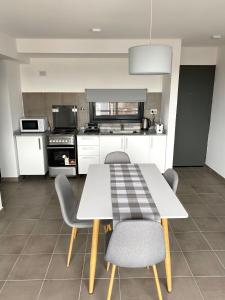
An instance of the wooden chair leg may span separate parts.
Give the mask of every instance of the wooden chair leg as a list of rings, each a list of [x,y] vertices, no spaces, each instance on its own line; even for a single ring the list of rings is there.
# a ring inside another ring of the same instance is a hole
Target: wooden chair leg
[[[156,265],[151,266],[153,267],[153,270],[155,281],[156,286],[159,300],[163,300],[162,295],[162,294],[159,281],[158,274],[157,270]]]
[[[71,257],[73,245],[73,241],[75,240],[77,232],[77,228],[73,227],[72,230],[70,239],[69,248],[67,260],[67,267],[69,267]]]
[[[104,232],[107,233],[108,231],[108,225],[104,225]]]
[[[109,271],[110,267],[110,262],[107,262],[107,268],[106,266],[107,273]]]
[[[111,300],[112,291],[113,287],[114,277],[115,277],[116,265],[112,265],[112,268],[110,280],[108,291],[107,298],[107,300]]]

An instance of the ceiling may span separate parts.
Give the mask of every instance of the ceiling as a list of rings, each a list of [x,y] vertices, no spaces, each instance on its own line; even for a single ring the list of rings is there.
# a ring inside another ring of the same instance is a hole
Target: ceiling
[[[0,31],[8,34],[17,38],[126,38],[146,38],[149,36],[150,0],[17,0],[0,0]],[[224,14],[225,10],[225,0],[153,0],[153,38],[182,38],[184,45],[193,46],[199,46],[225,44],[225,22]],[[213,40],[209,37],[214,34],[221,34],[224,38],[221,40]],[[99,33],[93,33],[90,29],[94,27],[100,27],[103,31]]]

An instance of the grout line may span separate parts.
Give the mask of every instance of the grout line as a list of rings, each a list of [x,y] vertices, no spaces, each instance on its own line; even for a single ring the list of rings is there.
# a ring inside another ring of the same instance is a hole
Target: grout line
[[[45,275],[43,280],[38,294],[36,299],[38,300],[39,298],[44,285],[44,283],[46,279],[47,274],[50,267],[50,265],[52,261],[55,249],[57,245],[58,241],[60,237],[60,235],[58,235],[58,236],[55,243],[54,249],[53,249],[49,263],[47,267]],[[61,233],[63,226],[64,223],[62,221],[61,230],[60,228],[60,233]]]
[[[120,268],[118,266],[118,277],[119,291],[119,299],[121,300],[122,298],[121,284]]]
[[[201,296],[203,300],[204,300],[204,297],[201,291],[199,286],[198,285],[193,273],[189,264],[184,254],[183,249],[182,249],[180,244],[178,240],[177,241],[177,242],[181,249],[181,252],[185,260],[191,274],[192,279],[193,279],[197,288],[198,289]]]
[[[85,248],[85,253],[83,259],[83,263],[81,277],[80,285],[79,289],[78,300],[80,300],[82,287],[83,279],[84,270],[85,266],[87,253],[88,241],[88,236],[87,234]]]
[[[16,265],[20,258],[23,253],[23,251],[28,243],[29,240],[32,234],[32,230],[31,233],[28,235],[23,247],[18,255],[18,256],[9,273],[3,285],[0,290],[0,295],[9,278]],[[45,209],[46,209],[45,205],[42,210],[41,215],[43,214]],[[51,198],[51,196],[48,202],[49,204],[49,202]]]

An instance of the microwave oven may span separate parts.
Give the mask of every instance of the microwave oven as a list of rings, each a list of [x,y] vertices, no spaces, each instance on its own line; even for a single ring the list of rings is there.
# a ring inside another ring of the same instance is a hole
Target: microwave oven
[[[23,132],[27,133],[32,132],[43,132],[47,131],[48,127],[48,122],[47,117],[25,117],[20,119],[20,131]]]

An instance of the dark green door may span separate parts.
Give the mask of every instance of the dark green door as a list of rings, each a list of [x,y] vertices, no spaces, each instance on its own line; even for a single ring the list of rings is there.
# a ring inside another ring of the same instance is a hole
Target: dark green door
[[[180,73],[178,95],[178,100],[176,122],[174,158],[173,166],[203,166],[205,162],[207,147],[208,135],[210,122],[211,108],[213,92],[215,70],[215,66],[180,66]]]

